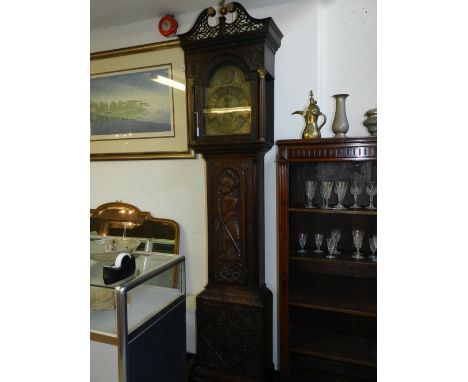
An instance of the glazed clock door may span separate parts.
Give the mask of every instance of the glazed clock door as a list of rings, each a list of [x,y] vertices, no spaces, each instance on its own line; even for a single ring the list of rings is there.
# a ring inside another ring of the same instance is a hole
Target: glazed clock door
[[[242,70],[236,66],[232,65],[225,65],[216,70],[205,92],[205,106],[203,110],[205,132],[205,136],[235,135],[249,135],[251,132],[251,125],[252,101],[250,83],[246,78]]]
[[[248,69],[246,64],[236,57],[217,56],[211,61],[211,65],[205,69],[203,79],[196,85],[198,98],[195,102],[195,115],[197,131],[197,141],[211,142],[216,141],[247,141],[253,139],[256,135],[257,112],[259,108],[254,105],[258,98],[256,91],[258,84],[258,73]]]

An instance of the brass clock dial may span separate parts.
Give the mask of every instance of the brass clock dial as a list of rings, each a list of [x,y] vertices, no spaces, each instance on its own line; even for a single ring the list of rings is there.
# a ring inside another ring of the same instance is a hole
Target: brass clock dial
[[[250,134],[251,130],[251,101],[250,82],[246,80],[245,76],[241,69],[235,66],[224,66],[217,70],[211,79],[209,87],[206,89],[205,106],[203,112],[205,116],[205,133],[207,136],[228,135],[237,135]]]

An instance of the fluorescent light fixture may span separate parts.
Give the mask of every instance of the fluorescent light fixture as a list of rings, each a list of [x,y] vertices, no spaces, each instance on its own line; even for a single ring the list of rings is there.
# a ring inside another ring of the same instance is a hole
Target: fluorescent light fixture
[[[177,89],[183,91],[185,91],[185,85],[179,82],[168,78],[163,76],[158,75],[157,77],[152,79],[154,81]]]

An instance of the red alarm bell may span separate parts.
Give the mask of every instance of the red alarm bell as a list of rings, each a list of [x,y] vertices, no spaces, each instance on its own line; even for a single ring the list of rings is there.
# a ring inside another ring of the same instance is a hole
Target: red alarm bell
[[[159,31],[163,36],[168,37],[176,34],[178,25],[175,19],[172,15],[164,15],[160,20],[158,26]]]

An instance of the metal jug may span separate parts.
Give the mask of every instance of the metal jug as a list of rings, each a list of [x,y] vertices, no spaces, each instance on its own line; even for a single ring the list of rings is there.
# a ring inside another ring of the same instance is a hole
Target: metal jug
[[[314,92],[310,91],[310,98],[309,105],[306,110],[300,111],[296,111],[291,114],[299,114],[303,116],[305,120],[306,125],[304,130],[302,134],[302,139],[309,139],[320,138],[321,136],[320,130],[325,124],[327,119],[325,115],[321,111],[313,97],[313,93]],[[323,121],[321,125],[318,125],[318,120],[320,116],[323,116]]]

